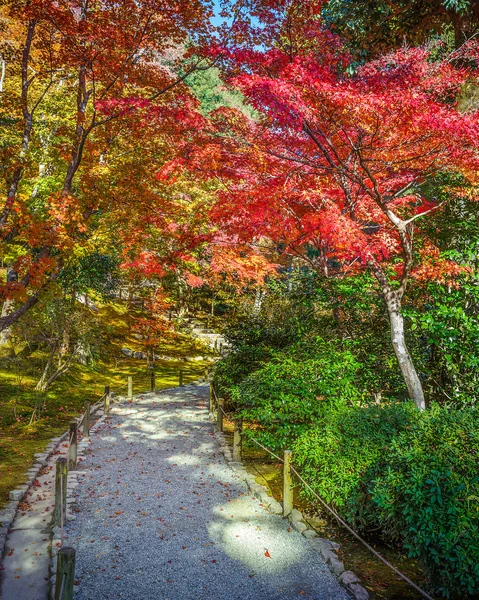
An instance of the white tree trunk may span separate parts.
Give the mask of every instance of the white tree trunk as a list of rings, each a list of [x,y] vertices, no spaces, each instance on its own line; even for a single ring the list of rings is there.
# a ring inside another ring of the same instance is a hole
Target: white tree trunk
[[[387,297],[386,302],[390,320],[392,344],[405,382],[408,390],[409,396],[415,403],[418,409],[422,411],[426,409],[424,394],[421,382],[418,375],[407,347],[406,342],[404,328],[404,319],[400,312],[400,303],[397,298],[391,297]]]

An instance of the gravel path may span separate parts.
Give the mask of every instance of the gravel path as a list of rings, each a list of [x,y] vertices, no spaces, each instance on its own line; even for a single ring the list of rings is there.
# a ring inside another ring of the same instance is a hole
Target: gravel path
[[[206,386],[188,386],[160,393],[140,396],[134,404],[115,405],[110,419],[102,425],[92,437],[91,448],[81,466],[85,471],[75,492],[78,506],[75,521],[68,523],[66,544],[77,547],[76,576],[80,584],[75,598],[82,600],[186,600],[190,599],[245,600],[253,599],[274,600],[300,598],[346,600],[348,596],[304,537],[290,530],[288,522],[267,512],[249,492],[245,482],[225,463],[209,422],[206,402],[208,390]]]

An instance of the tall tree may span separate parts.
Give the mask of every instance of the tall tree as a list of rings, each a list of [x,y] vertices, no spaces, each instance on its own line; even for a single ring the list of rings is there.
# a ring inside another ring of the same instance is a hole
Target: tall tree
[[[233,110],[217,111],[218,126],[223,132],[223,174],[236,180],[221,194],[215,215],[226,231],[234,232],[243,240],[266,236],[275,240],[291,253],[300,255],[326,274],[349,273],[368,268],[376,278],[389,314],[392,344],[410,396],[420,410],[425,408],[424,392],[406,343],[402,306],[404,295],[422,258],[426,259],[431,246],[413,246],[422,222],[442,207],[435,200],[426,198],[421,188],[441,173],[461,174],[458,194],[471,193],[478,182],[478,112],[460,113],[457,98],[465,81],[476,76],[477,45],[471,43],[443,62],[434,61],[432,51],[424,48],[404,49],[367,64],[352,78],[344,74],[345,59],[331,41],[331,35],[316,29],[314,48],[306,53],[300,51],[294,56],[276,48],[265,52],[240,49],[230,55],[244,72],[233,79],[233,84],[263,116],[260,122],[248,120]],[[420,275],[440,279],[455,276],[462,268],[435,255],[433,262],[425,260]],[[317,250],[317,259],[305,251],[312,246]]]
[[[6,71],[2,78],[2,106],[0,117],[11,125],[2,131],[1,152],[5,169],[1,172],[6,193],[0,211],[0,237],[10,253],[13,245],[19,248],[18,281],[1,286],[0,296],[16,300],[15,308],[0,318],[0,331],[12,324],[37,302],[42,291],[61,271],[64,258],[75,244],[82,243],[109,205],[112,189],[103,185],[102,177],[109,168],[119,137],[144,135],[148,124],[153,123],[152,135],[170,135],[173,114],[177,121],[197,110],[184,81],[194,69],[207,67],[207,61],[191,59],[193,49],[203,44],[210,28],[211,2],[204,0],[178,2],[158,0],[117,2],[90,0],[76,0],[53,3],[39,0],[10,1],[2,10],[12,36],[8,54],[1,49]]]

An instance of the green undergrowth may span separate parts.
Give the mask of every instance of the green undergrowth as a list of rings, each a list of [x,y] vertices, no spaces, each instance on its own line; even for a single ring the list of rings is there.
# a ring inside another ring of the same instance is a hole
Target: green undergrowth
[[[105,335],[101,356],[95,363],[87,366],[77,364],[53,384],[42,397],[34,389],[47,355],[36,351],[25,361],[17,362],[10,354],[9,348],[2,348],[0,356],[0,509],[7,502],[9,491],[25,481],[25,472],[33,462],[34,454],[43,450],[51,438],[63,433],[72,417],[78,417],[87,401],[93,403],[101,399],[106,385],[110,385],[112,392],[126,394],[127,376],[133,376],[134,394],[149,390],[151,373],[145,361],[126,357],[120,352],[123,346],[135,351],[143,351],[140,342],[131,335],[130,326],[133,317],[141,313],[116,302],[100,306],[99,319]],[[201,377],[211,358],[203,346],[187,335],[179,333],[159,347],[157,353],[170,359],[155,361],[156,389],[178,386],[180,370],[184,371],[184,383],[196,381]],[[194,362],[184,360],[201,354],[206,360]],[[40,413],[32,419],[36,407],[40,407]]]

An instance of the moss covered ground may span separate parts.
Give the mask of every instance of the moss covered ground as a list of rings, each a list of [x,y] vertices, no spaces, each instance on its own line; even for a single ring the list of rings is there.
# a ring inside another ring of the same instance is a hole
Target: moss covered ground
[[[126,393],[125,386],[129,375],[133,376],[134,394],[149,390],[151,372],[144,361],[125,357],[120,350],[125,346],[135,351],[142,351],[141,343],[131,333],[131,321],[140,313],[120,303],[99,304],[99,313],[92,313],[92,317],[99,319],[104,340],[100,357],[92,364],[85,366],[77,364],[53,384],[43,396],[39,396],[34,390],[47,356],[41,352],[34,352],[27,360],[19,361],[12,358],[9,347],[3,347],[0,356],[0,509],[6,503],[9,491],[26,480],[25,472],[33,462],[34,454],[43,450],[51,438],[64,432],[72,418],[80,415],[86,401],[95,402],[103,395],[105,385],[110,385],[113,392]],[[170,359],[155,362],[156,386],[160,389],[177,385],[180,367],[184,372],[184,384],[200,378],[211,361],[207,351],[196,341],[186,334],[178,333],[164,343],[158,350],[159,354]],[[184,359],[202,354],[205,360],[190,362]],[[31,420],[36,406],[41,406],[41,411],[38,418]]]

